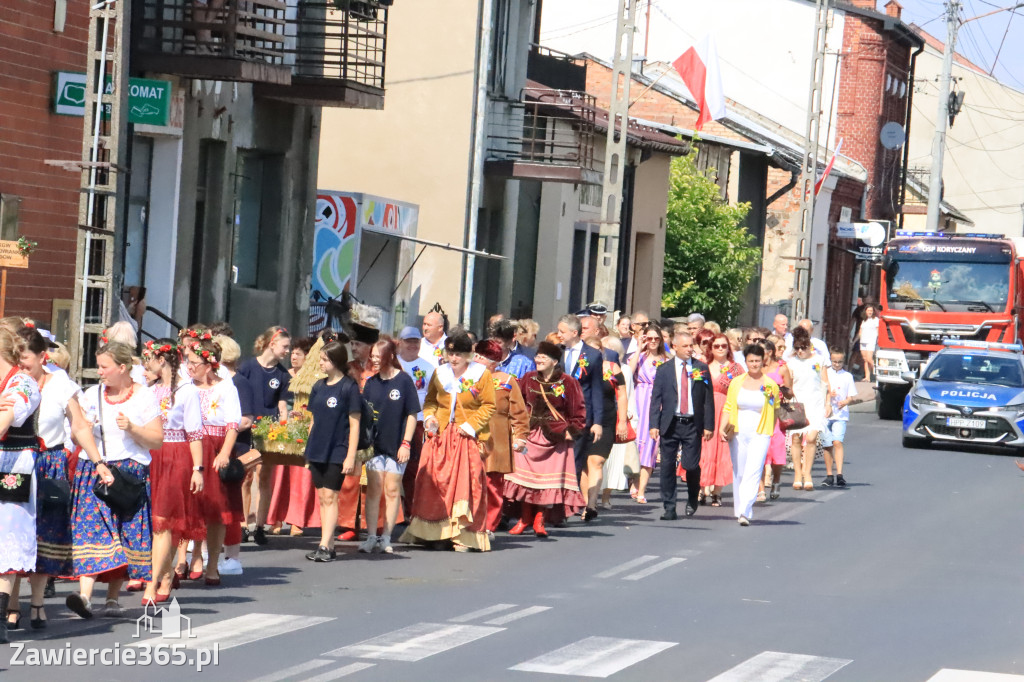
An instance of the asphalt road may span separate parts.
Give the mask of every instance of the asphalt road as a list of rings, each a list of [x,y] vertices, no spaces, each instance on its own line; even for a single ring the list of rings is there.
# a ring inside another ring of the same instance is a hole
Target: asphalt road
[[[491,554],[462,554],[406,549],[392,557],[358,555],[352,542],[343,547],[343,560],[316,566],[302,557],[316,543],[313,538],[273,537],[267,548],[244,547],[245,576],[225,577],[223,588],[185,587],[175,593],[196,637],[188,640],[166,635],[159,643],[190,646],[181,656],[190,659],[218,644],[217,661],[202,672],[201,679],[270,682],[350,680],[543,680],[586,679],[761,682],[766,680],[847,681],[1024,681],[1021,509],[1024,475],[1007,455],[949,450],[902,450],[897,422],[880,422],[862,405],[848,432],[847,489],[785,490],[779,502],[756,506],[753,525],[742,529],[731,516],[731,495],[721,509],[702,507],[696,517],[661,523],[656,493],[643,508],[620,495],[613,510],[587,526],[577,521],[545,540],[500,534]],[[32,630],[12,633],[12,639],[27,646],[53,651],[118,646],[122,653],[156,636],[133,637],[141,610],[133,598],[128,619],[80,621],[62,607],[70,584],[61,584],[47,611],[53,623],[41,641]],[[79,665],[47,668],[10,666],[7,648],[0,655],[3,680],[34,680],[72,670],[76,680],[177,680],[195,674],[181,667]]]

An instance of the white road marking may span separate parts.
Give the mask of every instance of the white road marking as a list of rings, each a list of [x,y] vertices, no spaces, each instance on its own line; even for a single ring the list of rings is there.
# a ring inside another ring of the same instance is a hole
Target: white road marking
[[[527,608],[507,614],[485,622],[486,625],[502,625],[532,615],[543,612],[552,608],[547,606],[532,606]]]
[[[636,573],[622,578],[623,580],[636,581],[640,580],[672,566],[686,561],[686,558],[670,558],[646,568]]]
[[[355,662],[346,666],[311,677],[303,679],[303,682],[327,682],[376,666],[372,663]]]
[[[1024,675],[1005,674],[975,671],[971,671],[951,669],[942,669],[927,681],[930,682],[1020,682],[1024,679]]]
[[[595,575],[596,578],[608,578],[627,571],[660,558],[656,555],[644,555]]]
[[[191,649],[212,648],[216,643],[221,651],[246,644],[289,633],[336,619],[331,617],[316,617],[305,615],[290,615],[251,613],[246,615],[219,621],[191,629],[192,637],[188,637],[188,632],[183,623],[180,637],[158,637],[130,644],[137,647],[149,647],[158,644],[179,644]]]
[[[708,682],[821,682],[851,662],[851,660],[766,651],[743,662],[731,669],[713,678]]]
[[[673,642],[625,639],[606,637],[589,637],[575,643],[511,667],[509,670],[589,677],[605,678],[678,644]]]
[[[436,623],[419,623],[356,644],[336,649],[322,655],[338,657],[348,657],[415,662],[502,631],[504,628],[475,625]]]
[[[323,659],[313,659],[294,666],[290,668],[273,673],[251,680],[251,682],[279,682],[288,678],[325,666],[334,664],[338,661]]]
[[[504,604],[502,603],[465,614],[463,615],[448,619],[451,622],[461,623],[466,622],[516,607],[518,605],[512,604]]]

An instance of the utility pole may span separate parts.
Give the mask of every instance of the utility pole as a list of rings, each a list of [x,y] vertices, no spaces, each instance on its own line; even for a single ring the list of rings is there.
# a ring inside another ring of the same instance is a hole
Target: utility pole
[[[812,51],[812,66],[807,109],[801,189],[802,187],[799,227],[796,256],[794,262],[794,282],[791,315],[794,322],[808,315],[811,271],[811,242],[815,196],[814,190],[816,181],[818,151],[820,139],[820,125],[827,31],[830,0],[817,0],[815,11],[815,34]]]
[[[930,231],[939,231],[940,205],[942,193],[942,176],[948,116],[949,116],[949,94],[951,90],[952,67],[959,22],[960,0],[949,0],[946,4],[947,37],[945,43],[942,71],[940,76],[935,131],[933,141],[926,228]]]
[[[598,255],[595,282],[595,298],[612,307],[615,303],[616,285],[620,234],[623,179],[627,162],[627,150],[629,94],[632,75],[633,41],[639,0],[617,0],[618,15],[614,56],[612,67],[612,87],[605,155],[602,194],[603,213],[600,226],[601,251]]]

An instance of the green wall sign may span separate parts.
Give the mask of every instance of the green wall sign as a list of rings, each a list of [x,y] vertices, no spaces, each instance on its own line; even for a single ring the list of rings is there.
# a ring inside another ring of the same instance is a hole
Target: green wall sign
[[[128,119],[130,123],[163,126],[168,125],[170,114],[170,105],[172,90],[170,81],[135,78],[129,78]],[[53,109],[56,114],[75,116],[85,116],[86,74],[81,72],[54,72]],[[107,88],[108,95],[112,90],[112,85],[108,79]]]

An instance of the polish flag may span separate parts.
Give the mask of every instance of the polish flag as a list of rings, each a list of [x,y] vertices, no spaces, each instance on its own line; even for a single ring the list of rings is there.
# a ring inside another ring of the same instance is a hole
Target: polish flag
[[[699,106],[700,112],[694,130],[700,130],[706,122],[724,117],[727,113],[716,44],[710,35],[704,38],[701,43],[690,48],[674,61],[673,65]]]
[[[832,169],[843,144],[843,139],[840,139],[823,172],[822,176],[816,181],[814,191],[816,197]]]

